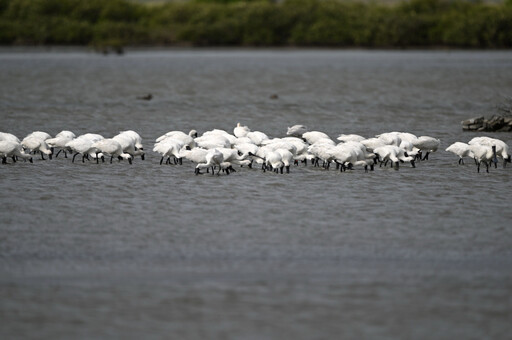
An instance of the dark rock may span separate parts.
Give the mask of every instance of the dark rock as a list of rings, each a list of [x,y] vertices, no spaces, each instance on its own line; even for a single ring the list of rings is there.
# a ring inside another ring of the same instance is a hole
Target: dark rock
[[[466,120],[461,122],[463,131],[486,131],[490,132],[503,131],[512,131],[512,116],[493,115],[490,119],[486,119],[483,117],[477,117]]]
[[[483,115],[482,117],[477,117],[466,120],[461,122],[464,125],[472,125],[474,124],[483,125],[484,119]]]
[[[487,132],[488,131],[496,131],[500,129],[505,125],[504,122],[504,118],[500,116],[493,116],[492,118],[486,121],[485,122],[484,126]]]
[[[504,126],[498,130],[496,131],[499,132],[508,132],[512,131],[512,126],[506,125]]]

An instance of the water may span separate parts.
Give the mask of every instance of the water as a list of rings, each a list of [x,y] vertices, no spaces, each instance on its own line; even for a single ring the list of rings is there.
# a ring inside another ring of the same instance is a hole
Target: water
[[[194,176],[193,164],[159,166],[159,157],[150,152],[146,160],[108,164],[82,163],[63,158],[0,166],[1,206],[0,247],[0,338],[179,338],[260,339],[265,338],[504,339],[510,335],[512,312],[512,236],[509,188],[512,170],[500,168],[478,174],[473,164],[458,166],[456,157],[443,151],[453,141],[467,141],[478,134],[461,132],[460,120],[488,113],[512,91],[512,52],[397,51],[376,51],[212,50],[132,51],[121,57],[98,55],[79,50],[26,51],[22,49],[0,51],[0,130],[22,136],[39,129],[53,135],[66,128],[78,134],[93,132],[109,137],[126,128],[140,132],[149,151],[155,138],[168,131],[197,129],[199,133],[215,128],[231,131],[238,122],[273,136],[283,136],[288,125],[302,124],[335,137],[341,133],[356,133],[368,136],[387,131],[404,131],[441,138],[441,149],[414,169],[406,165],[397,170],[378,168],[374,173],[329,171],[295,166],[287,176],[243,168],[229,176]],[[512,146],[512,133],[491,134]],[[152,92],[154,100],[140,101],[135,98]]]

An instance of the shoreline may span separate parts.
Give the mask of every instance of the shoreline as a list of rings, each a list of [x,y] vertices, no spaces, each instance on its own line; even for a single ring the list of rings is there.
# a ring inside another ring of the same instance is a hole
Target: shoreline
[[[327,47],[317,46],[313,47],[307,46],[267,46],[263,47],[247,46],[168,46],[147,45],[143,46],[139,45],[123,46],[123,53],[135,52],[196,51],[235,51],[258,52],[273,51],[286,52],[329,51],[366,52],[512,52],[512,49],[504,48],[471,48],[449,47],[440,46],[436,47],[418,47],[414,46],[402,48],[384,47],[377,48],[363,47]],[[105,54],[91,46],[75,45],[4,45],[0,47],[0,53],[15,53],[24,52],[37,53],[54,52],[61,53],[82,51],[97,54]],[[116,54],[113,50],[109,50],[107,54]]]

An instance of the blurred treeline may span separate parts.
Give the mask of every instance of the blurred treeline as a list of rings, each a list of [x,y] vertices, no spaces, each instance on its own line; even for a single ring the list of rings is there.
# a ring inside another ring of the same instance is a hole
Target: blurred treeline
[[[141,45],[174,46],[306,46],[383,48],[422,47],[503,48],[512,47],[512,0],[494,4],[459,0],[413,0],[405,2],[387,3],[327,0],[285,0],[277,2],[263,1],[195,0],[183,2],[145,3],[123,0],[0,0],[0,45],[80,45],[103,46]]]

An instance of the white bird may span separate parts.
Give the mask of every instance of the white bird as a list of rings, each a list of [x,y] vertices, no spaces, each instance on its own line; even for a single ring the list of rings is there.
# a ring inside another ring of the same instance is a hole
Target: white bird
[[[250,129],[246,126],[241,126],[240,122],[239,124],[238,122],[237,125],[234,129],[233,133],[237,138],[246,137],[246,136],[250,131]]]
[[[75,157],[80,154],[82,155],[82,163],[89,156],[88,152],[90,149],[92,144],[100,140],[104,139],[104,137],[98,134],[86,133],[88,134],[81,135],[67,143],[66,143],[65,147],[71,149],[75,154],[73,155],[72,162],[74,162]]]
[[[420,151],[418,148],[414,147],[414,146],[411,141],[406,140],[402,140],[399,147],[404,150],[407,154],[407,155],[412,157],[416,159]]]
[[[44,160],[44,154],[48,155],[51,160],[52,156],[52,152],[51,150],[45,141],[40,136],[36,134],[37,135],[30,135],[23,139],[21,143],[22,147],[26,149],[30,150],[30,152],[40,152],[42,160],[43,158]]]
[[[299,162],[303,162],[306,166],[307,164],[307,160],[310,159],[314,159],[314,156],[309,153],[308,150],[308,143],[307,145],[305,141],[300,138],[294,137],[284,137],[286,138],[282,138],[282,140],[292,144],[294,145],[296,150],[294,156],[294,165],[298,165]]]
[[[220,136],[222,136],[228,140],[231,145],[235,144],[238,138],[224,130],[218,129],[212,129],[214,130],[206,131],[201,137]]]
[[[266,166],[267,167],[265,168],[275,170],[273,171],[277,173],[280,169],[282,174],[283,172],[284,162],[283,164],[281,153],[280,153],[276,151],[270,151],[266,156],[266,162],[265,160]]]
[[[253,144],[255,145],[251,139],[247,137],[238,137],[233,145],[234,146],[238,145],[239,144],[244,144],[248,143]]]
[[[481,171],[480,170],[480,166],[482,162],[486,165],[486,172],[489,172],[489,163],[493,161],[496,162],[496,146],[492,146],[477,144],[476,143],[469,145],[469,149],[473,154],[477,164],[477,172]]]
[[[110,163],[112,163],[113,157],[117,157],[119,160],[124,159],[128,160],[130,165],[132,162],[132,157],[130,154],[124,153],[121,144],[117,141],[113,139],[103,139],[96,142],[91,145],[88,151],[89,154],[94,153],[96,154],[97,163],[99,163],[99,154],[101,153],[104,155],[111,156]]]
[[[283,148],[275,150],[277,152],[281,155],[281,161],[282,161],[287,173],[291,172],[290,171],[290,166],[292,162],[293,164],[294,158],[294,156],[292,152],[291,152],[287,149],[281,149]],[[281,173],[283,173],[283,168],[281,168]]]
[[[211,167],[212,169],[212,176],[214,173],[214,168],[218,165],[219,169],[218,175],[220,172],[222,168],[227,169],[228,165],[224,161],[223,153],[216,149],[212,149],[210,150],[209,150],[205,157],[205,161],[206,162],[197,164],[195,171],[196,175],[201,174],[200,170],[203,169],[207,169]],[[227,174],[229,174],[229,170],[228,169]],[[224,163],[222,166],[220,165]]]
[[[231,164],[246,165],[250,165],[251,161],[247,159],[248,155],[245,155],[237,149],[223,148],[218,148],[217,150],[219,151],[223,154],[224,162],[228,162]]]
[[[179,152],[178,154],[179,158],[184,158],[194,163],[205,163],[206,161],[206,156],[209,150],[198,147],[188,150],[186,148],[182,148]]]
[[[34,137],[39,139],[46,140],[51,138],[51,135],[45,132],[39,131],[35,131],[26,136],[25,138],[29,138]]]
[[[247,157],[250,153],[255,154],[259,153],[258,152],[259,147],[252,143],[240,143],[242,144],[237,144],[234,146],[237,150],[241,152],[244,157]]]
[[[138,145],[137,139],[133,134],[124,132],[123,132],[113,137],[112,139],[116,140],[122,147],[124,153],[130,154],[133,158],[138,155],[140,155],[142,160],[146,157],[142,147],[139,148],[135,145],[143,146],[139,143]]]
[[[357,154],[355,146],[344,144],[346,143],[339,143],[336,147],[332,148],[330,152],[332,155],[337,165],[337,169],[341,167],[340,171],[344,171],[348,168],[351,169],[353,165],[357,162]]]
[[[1,132],[0,133],[0,141],[9,141],[17,143],[20,143],[20,140],[14,135],[9,133]]]
[[[288,150],[294,157],[297,153],[297,149],[294,143],[280,139],[276,139],[271,143],[265,145],[267,146],[273,150],[283,149]]]
[[[72,140],[76,137],[74,133],[70,131],[64,130],[60,132],[53,138],[50,138],[46,140],[45,141],[52,150],[59,147],[59,151],[56,153],[55,158],[57,158],[61,151],[64,153],[65,158],[67,158],[67,152],[65,151],[71,152],[71,149],[66,147],[66,144]]]
[[[464,164],[464,157],[469,157],[474,158],[474,156],[470,149],[468,144],[460,142],[456,142],[452,144],[444,151],[450,152],[458,156],[459,156],[458,164]]]
[[[317,142],[322,139],[330,140],[330,137],[326,134],[322,132],[318,131],[308,131],[310,132],[305,132],[302,136],[302,138],[308,142],[309,144],[313,144]]]
[[[140,135],[136,132],[132,130],[127,130],[125,131],[121,131],[120,134],[126,135],[130,137],[131,137],[134,142],[134,146],[136,149],[137,150],[143,150],[142,139]],[[143,157],[140,158],[144,159]],[[143,154],[144,153],[140,154],[143,155]]]
[[[180,155],[180,151],[186,146],[181,140],[170,137],[159,142],[154,145],[153,152],[159,153],[162,157],[160,161],[160,166],[166,156],[167,157],[166,164],[170,164],[170,158],[172,155],[175,164],[182,164],[181,156]]]
[[[354,141],[359,142],[366,139],[365,137],[355,134],[340,134],[336,139],[342,142]]]
[[[426,151],[426,153],[422,160],[428,160],[428,156],[430,152],[436,152],[440,145],[440,140],[429,136],[421,136],[416,140],[412,141],[413,146],[420,150],[420,152]]]
[[[288,127],[287,129],[287,133],[285,133],[289,136],[301,138],[303,135],[303,134],[307,132],[307,127],[303,125],[295,125],[291,127]]]
[[[383,133],[375,136],[378,138],[383,141],[385,145],[390,145],[399,146],[401,142],[401,138],[399,136],[397,132],[390,132],[386,133]]]
[[[503,165],[505,167],[507,162],[511,163],[511,156],[509,153],[509,148],[507,144],[501,140],[493,138],[482,136],[484,137],[476,137],[472,139],[472,140],[468,142],[469,145],[476,144],[491,146],[496,146],[496,156],[502,158],[504,162]],[[493,161],[495,164],[495,168],[497,165],[497,158]]]
[[[381,161],[381,166],[383,162],[387,165],[387,161],[391,161],[393,166],[397,171],[399,168],[399,162],[410,162],[413,168],[415,167],[414,158],[410,156],[405,156],[404,150],[394,145],[386,145],[375,149],[374,152],[379,157]]]
[[[267,135],[265,133],[258,131],[250,131],[246,136],[252,140],[254,144],[255,144],[258,146],[262,145],[263,141],[269,139]]]
[[[349,148],[352,156],[349,167],[352,166],[363,166],[366,172],[368,171],[368,166],[370,166],[370,170],[374,171],[373,170],[376,157],[374,153],[368,152],[367,148],[361,142],[353,141],[349,141],[347,142],[338,144],[337,148],[341,147],[344,148]]]
[[[195,142],[196,146],[201,147],[206,149],[225,148],[231,148],[231,143],[229,139],[226,135],[219,133],[212,133],[208,134],[203,134],[203,136],[195,138]]]
[[[374,152],[375,149],[380,147],[386,145],[384,141],[382,139],[374,137],[375,138],[370,138],[360,141],[367,149],[370,152]]]
[[[165,139],[171,137],[175,139],[177,139],[184,143],[184,144],[189,146],[190,150],[191,149],[197,146],[196,145],[194,138],[196,138],[197,134],[196,130],[192,130],[187,134],[183,133],[185,132],[179,131],[171,131],[163,135],[156,139],[156,142],[160,142]]]
[[[13,161],[16,162],[16,157],[27,159],[32,163],[32,157],[24,152],[20,143],[12,141],[6,140],[2,140],[0,143],[0,158],[2,158],[2,164],[7,164],[7,157],[12,157]]]
[[[400,138],[402,141],[406,141],[411,143],[419,138],[415,135],[411,133],[405,132],[395,132]]]
[[[322,139],[321,141],[313,144],[308,147],[308,152],[316,157],[313,161],[314,166],[319,166],[319,160],[323,160],[323,167],[328,170],[330,164],[335,158],[333,151],[335,147],[334,142],[329,144],[330,139]]]

